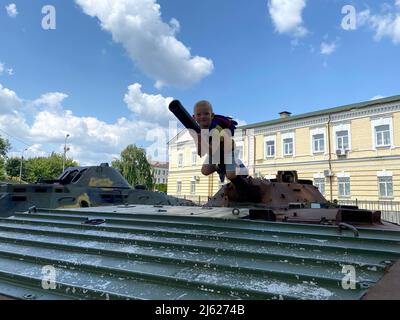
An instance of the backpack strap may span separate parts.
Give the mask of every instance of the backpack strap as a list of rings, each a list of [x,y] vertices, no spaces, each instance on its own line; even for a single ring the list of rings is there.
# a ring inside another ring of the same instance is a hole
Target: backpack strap
[[[238,123],[230,117],[226,117],[221,115],[214,115],[211,126],[210,125],[210,130],[214,129],[217,126],[219,126],[224,129],[230,129],[233,137],[234,134],[235,129],[236,131],[236,125],[237,127]]]

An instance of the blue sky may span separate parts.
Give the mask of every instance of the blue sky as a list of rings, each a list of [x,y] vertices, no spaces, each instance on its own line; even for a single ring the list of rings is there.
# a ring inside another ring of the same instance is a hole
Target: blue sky
[[[172,97],[179,99],[189,108],[198,100],[207,99],[211,101],[217,113],[229,115],[248,123],[275,119],[280,111],[286,110],[296,114],[367,100],[377,96],[388,96],[400,94],[398,75],[400,70],[398,59],[400,51],[400,0],[376,1],[303,0],[218,0],[187,1],[177,0],[79,0],[73,1],[57,0],[35,1],[0,0],[0,133],[11,141],[15,155],[29,145],[28,156],[42,155],[52,151],[61,152],[66,133],[71,134],[69,155],[86,165],[112,160],[129,142],[147,146],[146,136],[149,131],[166,132],[170,118],[166,106]],[[340,26],[345,15],[341,12],[344,5],[351,5],[356,9],[357,19],[356,30],[345,30]],[[56,10],[56,30],[42,29],[42,8],[51,4]],[[165,145],[158,155],[165,155]],[[129,17],[136,16],[134,23]]]

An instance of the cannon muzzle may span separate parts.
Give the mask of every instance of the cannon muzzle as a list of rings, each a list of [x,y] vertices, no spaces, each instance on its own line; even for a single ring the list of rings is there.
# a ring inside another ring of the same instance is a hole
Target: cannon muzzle
[[[176,117],[182,124],[186,129],[192,129],[198,133],[202,132],[199,126],[192,117],[183,106],[179,100],[175,100],[170,103],[169,108],[169,109]]]

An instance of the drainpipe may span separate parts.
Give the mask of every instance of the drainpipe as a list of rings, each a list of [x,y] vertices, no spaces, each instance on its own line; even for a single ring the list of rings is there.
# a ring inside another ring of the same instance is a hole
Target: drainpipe
[[[253,160],[253,175],[251,176],[255,177],[256,169],[256,151],[257,153],[256,146],[256,139],[254,134],[252,138],[253,144],[254,155]]]
[[[328,144],[329,160],[328,158],[329,168],[330,172],[334,172],[332,170],[332,162],[331,143],[331,137],[330,130],[331,120],[331,116],[329,113],[328,118]],[[329,176],[330,190],[330,202],[334,201],[333,200],[333,188],[332,175]]]

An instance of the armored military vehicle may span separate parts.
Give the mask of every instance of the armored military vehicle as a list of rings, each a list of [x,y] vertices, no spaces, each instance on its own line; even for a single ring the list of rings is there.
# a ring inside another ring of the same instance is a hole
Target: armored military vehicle
[[[278,221],[292,223],[335,224],[342,228],[348,228],[354,230],[354,225],[383,227],[380,211],[363,210],[355,206],[340,206],[327,201],[314,185],[312,181],[299,179],[296,171],[279,171],[275,179],[270,180],[241,176],[225,186],[207,203],[205,207],[225,207],[240,208],[249,208],[248,218],[254,220]],[[180,101],[174,99],[169,106],[170,110],[183,125],[187,129],[200,133],[200,128],[183,106]],[[221,153],[223,153],[223,143],[221,143]],[[219,171],[220,177],[223,171]]]
[[[31,184],[4,184],[0,185],[0,216],[8,216],[18,211],[27,211],[30,207],[45,208],[63,208],[86,207],[125,204],[179,205],[191,204],[191,202],[166,195],[164,193],[148,191],[138,185],[134,190],[119,172],[105,163],[99,166],[79,167],[69,167],[55,180],[39,180],[35,183]]]
[[[227,184],[212,197],[206,205],[206,207],[228,207],[240,209],[247,208],[249,213],[246,219],[305,224],[336,225],[342,228],[350,229],[356,232],[354,226],[367,227],[373,227],[381,229],[392,229],[400,230],[400,227],[381,221],[381,211],[367,210],[360,209],[356,206],[339,205],[327,201],[324,197],[314,185],[312,181],[299,179],[296,171],[279,171],[275,179],[268,180],[259,178],[255,179],[249,177],[245,178],[249,186],[251,186],[253,191],[259,193],[259,202],[245,202],[241,201],[238,191],[232,183]]]

